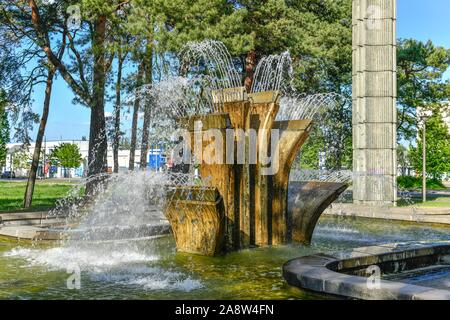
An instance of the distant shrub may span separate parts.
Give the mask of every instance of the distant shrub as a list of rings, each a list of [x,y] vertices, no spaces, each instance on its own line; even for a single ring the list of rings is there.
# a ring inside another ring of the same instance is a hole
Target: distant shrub
[[[407,189],[410,190],[417,189],[421,189],[422,187],[422,178],[420,177],[406,176],[399,176],[401,177],[397,177],[397,184],[399,188]],[[427,189],[438,190],[442,190],[446,189],[446,188],[440,180],[436,179],[427,179],[426,186],[427,184]]]

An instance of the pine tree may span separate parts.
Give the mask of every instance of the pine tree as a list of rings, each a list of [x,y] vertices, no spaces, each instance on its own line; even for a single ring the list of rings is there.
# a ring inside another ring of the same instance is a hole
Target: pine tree
[[[444,74],[448,69],[450,65],[450,50],[442,47],[436,46],[430,41],[424,42],[412,39],[399,39],[397,49],[397,66],[398,106],[398,140],[403,139],[410,140],[414,139],[417,133],[417,127],[416,108],[428,105],[439,103],[449,97],[450,93],[450,82],[444,80]]]

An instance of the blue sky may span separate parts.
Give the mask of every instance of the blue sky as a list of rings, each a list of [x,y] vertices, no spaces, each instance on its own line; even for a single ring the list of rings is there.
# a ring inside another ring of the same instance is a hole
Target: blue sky
[[[449,34],[450,26],[450,0],[397,0],[398,6],[397,19],[398,17],[397,34],[398,38],[413,38],[424,41],[431,40],[436,44],[450,49],[450,38]],[[59,76],[54,85],[49,118],[47,123],[46,136],[46,140],[73,139],[80,139],[83,136],[89,137],[89,124],[90,114],[89,109],[82,106],[76,106],[72,104],[73,94],[62,79]],[[38,87],[35,91],[33,109],[39,113],[42,107],[43,95],[43,89]],[[112,111],[112,105],[107,103],[106,111]],[[31,136],[35,137],[37,126]],[[450,69],[447,73],[447,78],[450,78]]]

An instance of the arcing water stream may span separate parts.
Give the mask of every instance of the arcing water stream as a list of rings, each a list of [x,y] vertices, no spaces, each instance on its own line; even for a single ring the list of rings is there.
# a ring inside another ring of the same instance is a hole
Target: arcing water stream
[[[0,239],[0,299],[58,299],[62,298],[149,299],[284,299],[293,298],[306,299],[315,297],[287,285],[281,277],[281,265],[288,259],[313,253],[346,250],[365,245],[401,241],[448,239],[449,228],[357,219],[322,218],[317,226],[311,247],[297,245],[245,250],[214,258],[196,256],[176,253],[172,235],[154,236],[154,228],[168,226],[161,212],[166,198],[168,185],[200,184],[193,174],[172,175],[147,171],[140,171],[108,176],[105,187],[100,187],[93,199],[86,203],[77,202],[82,185],[76,189],[70,199],[61,202],[61,207],[49,214],[68,214],[68,227],[65,231],[70,237],[61,243],[26,243]],[[176,117],[216,112],[210,91],[241,86],[241,77],[224,45],[213,40],[200,43],[191,43],[182,51],[189,75],[168,78],[152,87],[142,89],[142,94],[149,94],[153,102],[152,131],[161,133],[161,139],[170,140],[170,135],[177,128]],[[277,90],[286,91],[280,106],[279,120],[310,118],[319,121],[335,103],[337,94],[321,94],[309,96],[287,92],[285,80],[291,73],[290,57],[287,53],[262,59],[257,68],[252,91]],[[347,173],[321,173],[317,179],[327,181],[348,179]],[[67,286],[71,276],[78,276],[80,289]],[[295,174],[292,179],[306,179],[308,172]],[[191,75],[201,70],[203,75]]]

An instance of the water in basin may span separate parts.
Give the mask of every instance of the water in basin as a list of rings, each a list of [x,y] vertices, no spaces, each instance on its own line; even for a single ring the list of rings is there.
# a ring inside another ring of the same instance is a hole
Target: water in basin
[[[237,252],[221,257],[212,258],[176,253],[172,235],[156,238],[147,237],[124,240],[104,241],[78,241],[76,246],[38,243],[34,244],[13,242],[5,239],[0,240],[0,299],[181,299],[311,299],[320,297],[288,286],[284,281],[281,274],[281,265],[290,259],[319,252],[329,252],[390,242],[426,240],[448,240],[450,236],[450,228],[447,227],[363,219],[322,217],[317,227],[310,247],[293,245],[270,248],[259,248]],[[81,288],[72,290],[67,288],[68,270],[79,267],[81,274]]]

